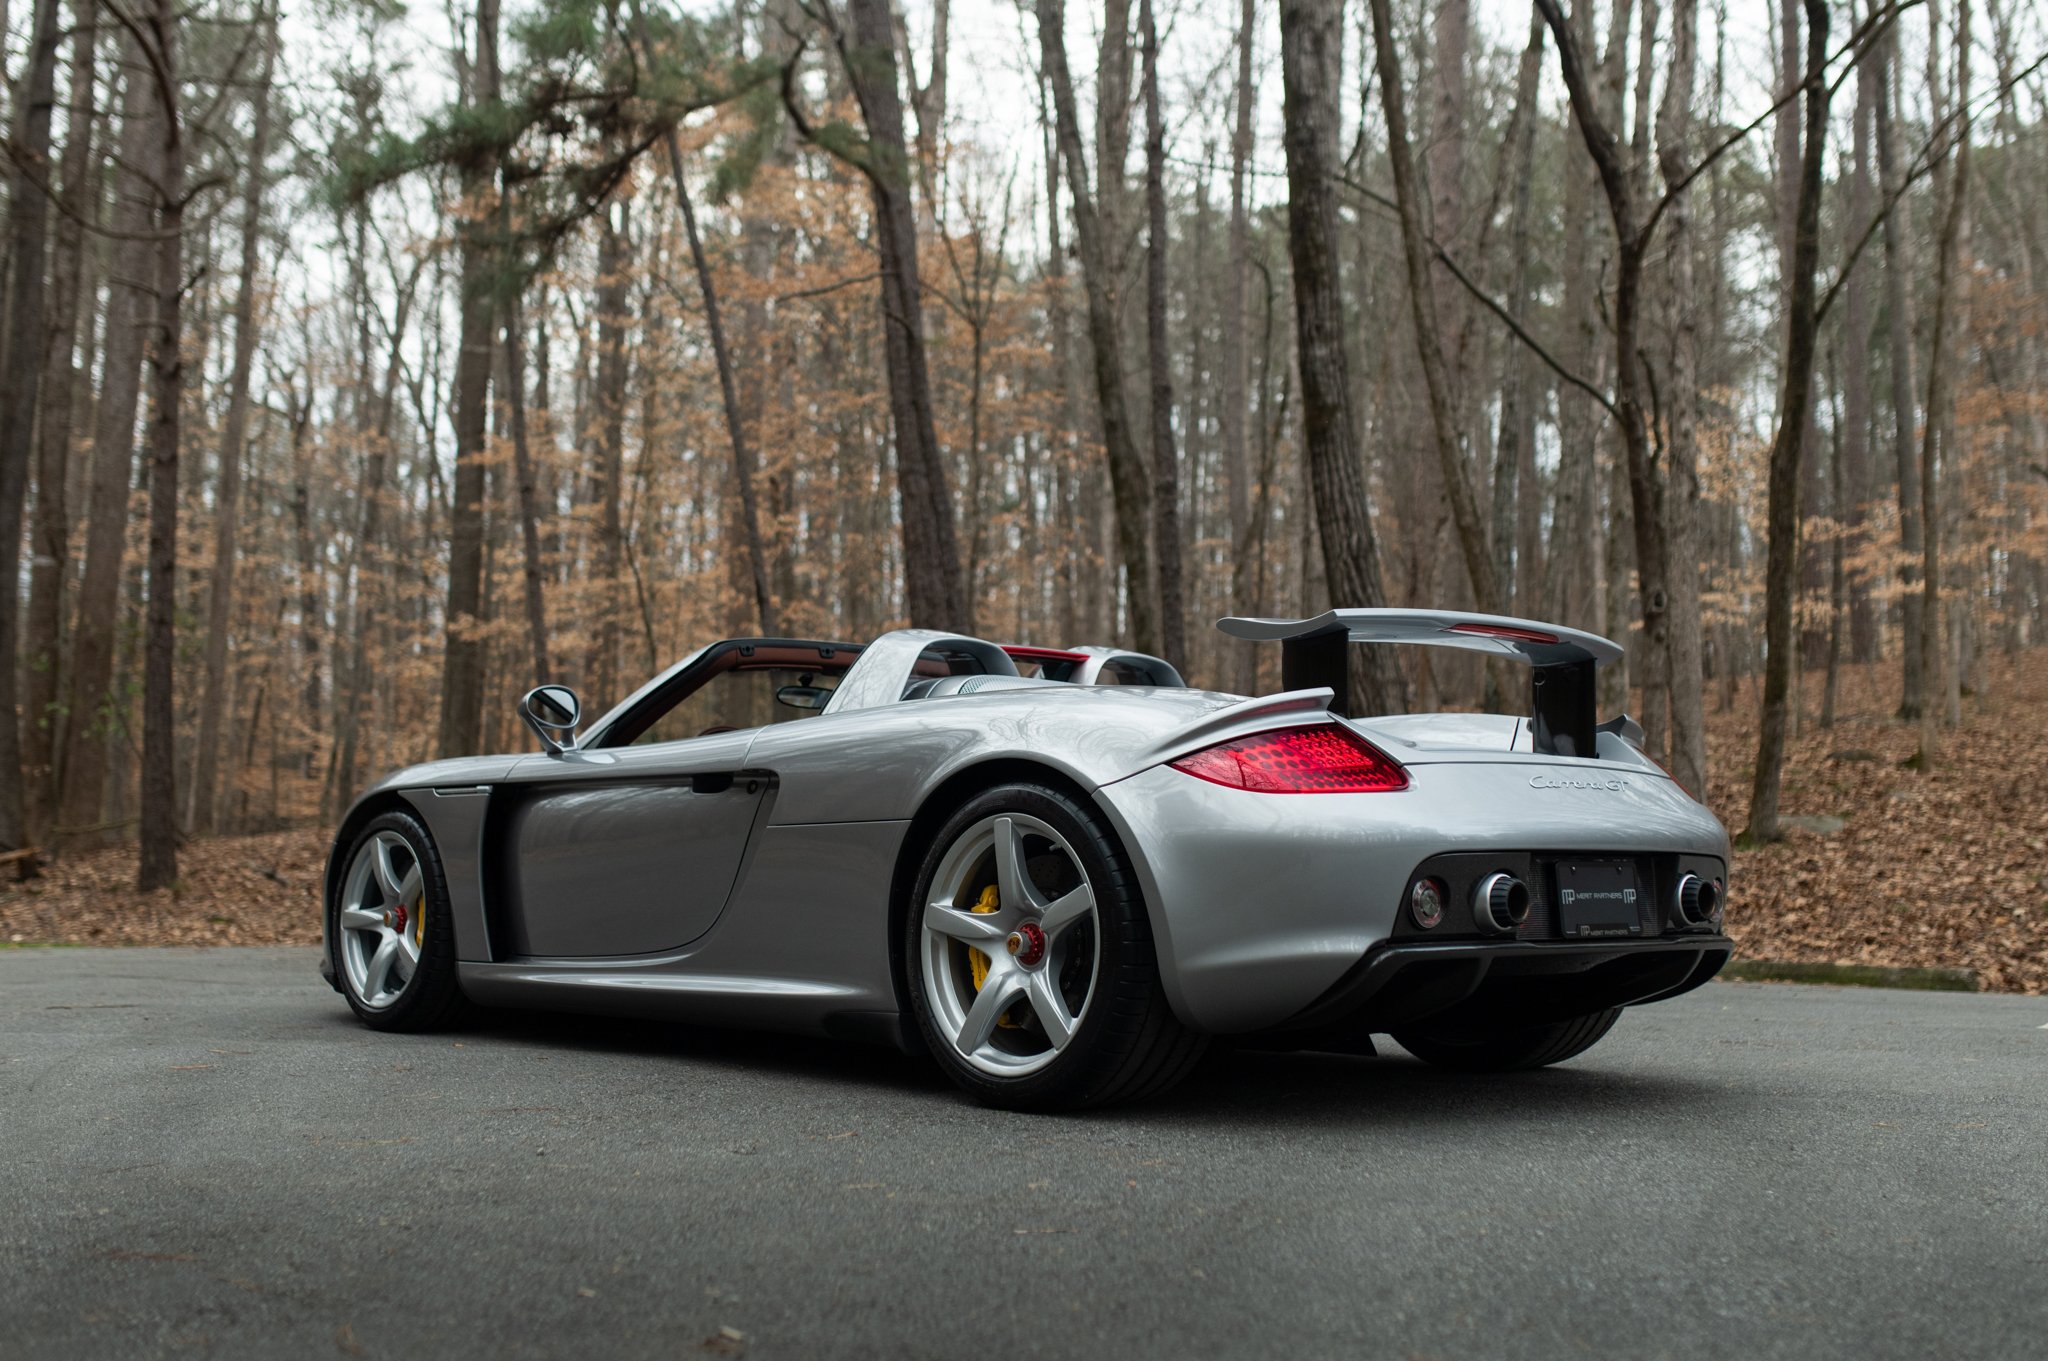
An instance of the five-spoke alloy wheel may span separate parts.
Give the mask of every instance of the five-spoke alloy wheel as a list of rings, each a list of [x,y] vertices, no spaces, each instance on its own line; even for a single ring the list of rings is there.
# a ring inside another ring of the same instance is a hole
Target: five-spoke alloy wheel
[[[377,831],[359,847],[344,884],[338,917],[338,951],[349,988],[367,1009],[383,1010],[396,1002],[418,970],[427,916],[423,877],[416,854],[403,836],[393,831]]]
[[[905,963],[912,1005],[929,1048],[955,1081],[985,1101],[1018,1109],[1064,1109],[1151,1094],[1183,1076],[1202,1052],[1203,1038],[1178,1024],[1163,994],[1142,896],[1127,858],[1098,812],[1052,786],[1018,783],[984,791],[955,812],[933,836],[906,912]]]
[[[423,1030],[450,1020],[463,1002],[455,978],[453,937],[445,881],[437,855],[425,828],[408,813],[391,811],[370,820],[357,835],[335,899],[329,906],[329,942],[344,995],[361,1020],[381,1030]]]
[[[970,1065],[995,1077],[1020,1076],[1041,1070],[1067,1046],[1086,1013],[1098,963],[1095,900],[1071,846],[1049,822],[1025,814],[1004,812],[982,818],[953,841],[937,873],[922,919],[925,999],[942,1034]]]

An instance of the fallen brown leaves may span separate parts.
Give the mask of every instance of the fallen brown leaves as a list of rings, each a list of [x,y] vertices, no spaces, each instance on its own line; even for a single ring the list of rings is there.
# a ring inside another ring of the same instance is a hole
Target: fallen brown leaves
[[[1941,758],[1928,773],[1906,767],[1917,746],[1916,728],[1893,719],[1898,683],[1895,663],[1845,669],[1837,724],[1824,730],[1810,718],[1790,744],[1783,805],[1786,814],[1843,818],[1843,829],[1827,837],[1794,828],[1781,843],[1737,853],[1729,925],[1748,958],[1972,968],[1990,989],[2048,994],[2048,648],[1987,660],[1984,693],[1965,700],[1963,727],[1945,733]],[[203,945],[314,944],[319,940],[319,888],[328,842],[325,828],[199,841],[181,850],[179,889],[138,895],[132,845],[68,857],[31,884],[0,887],[0,942]],[[1713,806],[1732,830],[1744,824],[1754,750],[1755,689],[1746,686],[1729,712],[1709,714]],[[1809,678],[1809,715],[1818,709],[1819,676]]]
[[[180,881],[174,889],[145,894],[135,891],[135,850],[132,844],[68,856],[47,867],[39,879],[23,884],[8,882],[0,893],[0,944],[29,942],[101,945],[246,945],[317,944],[320,938],[319,893],[330,835],[322,828],[250,836],[211,838],[187,844],[179,852]]]
[[[1782,806],[1787,814],[1841,818],[1843,829],[1825,837],[1794,827],[1780,843],[1736,852],[1729,929],[1749,958],[1975,969],[1988,990],[2048,993],[2048,650],[2036,649],[2013,658],[1986,658],[1983,693],[1964,699],[1962,727],[1942,732],[1939,760],[1925,773],[1908,766],[1917,750],[1917,726],[1894,720],[1899,681],[1895,662],[1844,669],[1837,722],[1827,730],[1817,725],[1820,676],[1809,676],[1808,719],[1790,745]],[[1733,832],[1745,824],[1755,749],[1755,690],[1746,687],[1729,713],[1709,715],[1711,803]]]

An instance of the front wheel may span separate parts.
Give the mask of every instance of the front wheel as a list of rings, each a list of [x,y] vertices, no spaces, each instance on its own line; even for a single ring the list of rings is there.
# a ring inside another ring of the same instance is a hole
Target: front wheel
[[[987,1104],[1020,1110],[1072,1109],[1144,1097],[1163,1091],[1191,1071],[1207,1041],[1174,1018],[1162,986],[1142,895],[1128,859],[1098,813],[1057,788],[1018,782],[982,792],[945,821],[928,850],[907,904],[904,963],[912,1008],[927,1046],[954,1082]]]
[[[465,1004],[456,978],[455,945],[447,886],[437,852],[424,826],[410,814],[393,810],[371,819],[356,837],[337,897],[329,904],[328,939],[346,1000],[364,1024],[385,1031],[423,1031],[444,1025],[458,1017]]]
[[[1618,1007],[1560,1021],[1520,1025],[1498,1023],[1482,1028],[1466,1026],[1422,1026],[1392,1033],[1394,1040],[1416,1057],[1436,1066],[1463,1072],[1500,1072],[1526,1070],[1562,1062],[1588,1050],[1611,1030],[1622,1013]]]

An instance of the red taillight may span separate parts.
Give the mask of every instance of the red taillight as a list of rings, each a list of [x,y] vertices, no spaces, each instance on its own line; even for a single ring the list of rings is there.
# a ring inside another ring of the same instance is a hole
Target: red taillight
[[[1399,791],[1409,786],[1406,772],[1396,761],[1350,730],[1332,723],[1260,733],[1220,743],[1170,762],[1173,768],[1219,785],[1261,793],[1350,793]]]
[[[1496,637],[1508,640],[1547,645],[1554,645],[1560,641],[1557,635],[1543,631],[1509,626],[1475,623],[1459,623],[1451,626],[1448,631],[1481,636]]]

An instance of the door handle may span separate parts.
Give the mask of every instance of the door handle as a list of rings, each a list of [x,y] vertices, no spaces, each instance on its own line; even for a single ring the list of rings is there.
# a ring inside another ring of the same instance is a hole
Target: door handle
[[[732,787],[735,778],[731,772],[714,772],[712,773],[699,773],[691,775],[691,787],[693,792],[703,794],[715,794],[724,792]]]

